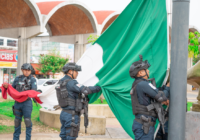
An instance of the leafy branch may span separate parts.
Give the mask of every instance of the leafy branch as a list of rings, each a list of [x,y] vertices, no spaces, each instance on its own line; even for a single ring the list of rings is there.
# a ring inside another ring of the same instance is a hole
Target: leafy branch
[[[56,51],[56,49],[55,49],[51,51],[49,51],[49,53],[44,55],[40,55],[39,60],[40,68],[37,69],[46,76],[49,72],[52,72],[53,74],[53,79],[56,72],[57,73],[61,72],[64,65],[68,62],[68,58],[64,58],[60,56],[60,53]]]
[[[194,32],[190,32],[189,34],[189,38],[188,53],[188,57],[191,58],[197,58],[199,54],[200,45],[199,47],[200,43],[200,33],[196,31],[197,32],[192,33]]]
[[[87,39],[88,43],[90,43],[94,44],[94,42],[100,37],[98,35],[94,35],[93,34],[89,35],[89,37]]]

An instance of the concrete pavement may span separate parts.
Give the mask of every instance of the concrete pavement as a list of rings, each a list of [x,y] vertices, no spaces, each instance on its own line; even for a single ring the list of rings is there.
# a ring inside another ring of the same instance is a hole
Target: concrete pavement
[[[124,130],[121,126],[117,119],[115,118],[107,118],[106,121],[106,134],[104,135],[89,135],[83,136],[83,134],[79,134],[79,138],[76,140],[132,140],[132,139]],[[32,133],[32,140],[60,140],[59,133]],[[13,138],[13,134],[1,134],[0,137],[1,140],[12,140]],[[22,133],[20,137],[20,140],[25,140],[25,133]]]
[[[187,98],[189,102],[197,102],[198,91],[194,91],[190,92],[188,90],[187,94]]]

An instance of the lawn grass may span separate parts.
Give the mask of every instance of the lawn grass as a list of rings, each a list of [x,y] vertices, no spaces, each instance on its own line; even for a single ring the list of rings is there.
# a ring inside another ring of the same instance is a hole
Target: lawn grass
[[[96,101],[91,104],[106,104],[107,104],[107,102],[104,98],[103,103],[101,103],[101,101],[102,100],[98,99]]]
[[[193,102],[187,102],[187,110],[190,111],[190,109],[192,106]]]
[[[14,120],[15,116],[13,115],[12,106],[14,105],[14,101],[13,100],[9,100],[9,101],[0,102],[0,115],[6,116],[10,118],[12,120]],[[39,110],[41,107],[38,103],[38,106],[36,106],[36,105],[33,101],[33,110],[31,115],[31,119],[34,121],[39,121]]]
[[[10,126],[0,125],[0,134],[2,134],[13,133],[14,131],[14,126]]]

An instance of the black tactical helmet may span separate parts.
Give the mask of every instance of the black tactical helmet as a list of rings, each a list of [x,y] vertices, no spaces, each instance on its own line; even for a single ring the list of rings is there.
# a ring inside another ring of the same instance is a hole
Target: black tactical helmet
[[[26,70],[33,70],[32,66],[30,66],[32,65],[28,63],[24,63],[21,68],[21,69]]]
[[[136,78],[137,73],[141,70],[145,70],[149,68],[151,66],[147,60],[143,61],[143,59],[142,55],[139,55],[140,59],[140,60],[133,63],[132,64],[130,68],[129,73],[132,78]]]
[[[68,63],[65,65],[64,66],[62,70],[65,74],[67,74],[69,70],[81,71],[81,66],[77,65],[74,63]]]

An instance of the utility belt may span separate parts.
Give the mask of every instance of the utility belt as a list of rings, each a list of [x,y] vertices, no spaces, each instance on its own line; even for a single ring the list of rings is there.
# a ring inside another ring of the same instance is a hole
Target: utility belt
[[[70,127],[67,127],[66,130],[70,130],[69,133],[66,134],[66,136],[77,137],[78,137],[78,133],[80,129],[80,120],[77,125],[75,122],[75,115],[78,115],[80,118],[80,112],[76,112],[75,110],[67,110],[63,109],[62,111],[66,112],[67,113],[72,114],[72,124],[71,122]]]
[[[17,115],[20,114],[22,113],[22,110],[18,110],[14,108],[14,104],[12,107],[13,115],[16,116],[20,117],[21,119],[22,115]],[[19,114],[16,113],[17,111],[18,113]]]
[[[75,110],[67,110],[63,109],[61,110],[69,114],[70,114],[74,115],[72,114],[80,116],[80,112],[76,112]]]
[[[150,127],[150,126],[154,127],[156,123],[157,122],[152,121],[152,120],[149,116],[148,118],[143,115],[139,118],[135,118],[135,120],[139,123],[143,125],[142,128],[143,129],[145,134],[148,134]]]
[[[30,100],[32,99],[29,97],[28,98],[26,101]],[[20,102],[14,101],[16,102],[14,103],[22,103]],[[25,102],[25,101],[24,101],[24,102]]]

